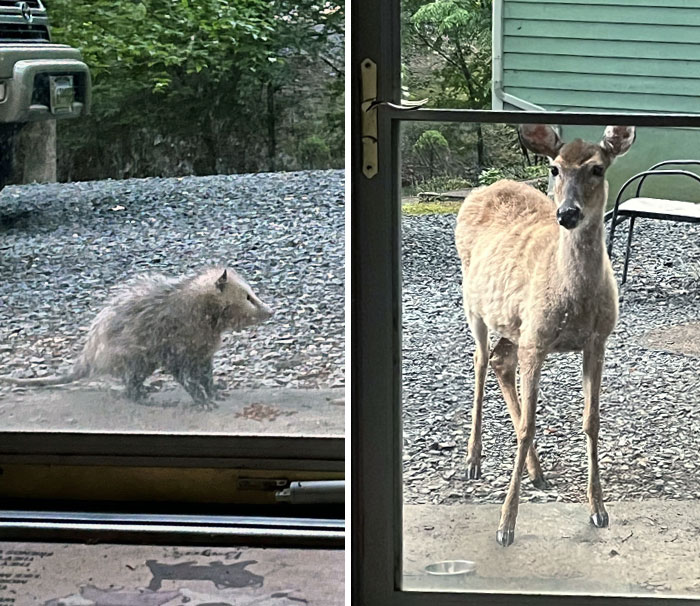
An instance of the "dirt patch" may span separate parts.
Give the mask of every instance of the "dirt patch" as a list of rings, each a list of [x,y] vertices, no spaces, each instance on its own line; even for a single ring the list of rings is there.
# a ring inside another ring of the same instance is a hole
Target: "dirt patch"
[[[257,421],[273,421],[282,416],[290,416],[297,413],[297,410],[284,411],[277,407],[261,403],[253,403],[246,407],[241,411],[235,414],[235,418],[244,418]]]
[[[692,356],[700,357],[700,322],[690,322],[692,323],[678,325],[666,328],[654,330],[649,332],[643,337],[641,341],[643,345],[652,349]]]

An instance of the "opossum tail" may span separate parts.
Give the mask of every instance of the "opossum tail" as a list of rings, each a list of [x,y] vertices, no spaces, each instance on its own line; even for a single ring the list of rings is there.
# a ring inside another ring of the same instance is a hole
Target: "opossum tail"
[[[0,375],[0,382],[24,386],[44,386],[61,385],[71,383],[87,376],[91,373],[88,366],[79,361],[75,364],[73,368],[68,374],[44,377],[30,378],[17,378],[4,375]]]

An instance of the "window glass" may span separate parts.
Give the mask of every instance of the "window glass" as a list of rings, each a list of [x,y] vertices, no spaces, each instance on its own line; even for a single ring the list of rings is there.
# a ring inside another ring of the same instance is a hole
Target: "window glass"
[[[695,97],[700,90],[696,66],[700,60],[700,8],[682,0],[666,3],[641,0],[616,4],[605,0],[580,3],[558,0],[472,0],[456,1],[404,0],[401,4],[402,34],[402,82],[404,95],[412,99],[429,98],[428,106],[485,109],[653,113],[658,112],[697,113]]]
[[[0,342],[0,423],[5,430],[244,433],[343,435],[344,410],[344,257],[343,8],[334,2],[219,2],[101,2],[52,0],[28,3],[26,25],[13,27],[12,40],[0,40],[1,72],[8,101],[0,112],[3,150],[0,202]],[[0,22],[16,22],[16,7],[0,7]],[[30,36],[34,42],[21,48],[7,43]]]
[[[494,124],[403,122],[401,142],[402,398],[403,590],[414,590],[698,596],[698,554],[692,529],[698,524],[697,500],[700,495],[697,455],[700,421],[695,404],[700,393],[696,369],[700,336],[699,306],[700,232],[693,197],[700,193],[696,166],[680,166],[691,174],[648,177],[639,196],[635,185],[624,192],[620,212],[647,205],[695,223],[636,216],[626,279],[622,284],[631,220],[619,213],[612,246],[612,278],[607,273],[606,241],[612,221],[603,222],[624,180],[659,162],[684,156],[676,149],[698,139],[695,130],[639,128],[627,154],[622,130],[616,142],[604,136],[605,127],[563,127],[550,131],[532,128],[519,140],[516,125]],[[517,354],[509,344],[528,333],[549,344],[537,391],[534,442],[539,462],[524,462],[514,539],[505,549],[497,540],[501,510],[508,494],[518,443],[504,393],[520,406],[523,401],[523,366],[532,363],[524,340]],[[599,406],[598,459],[603,506],[589,507],[586,426],[593,435],[593,421],[585,422],[584,377],[581,352],[568,352],[602,331],[600,320],[606,309],[613,316],[617,305],[619,318],[606,343]],[[487,369],[480,431],[473,430],[476,366]],[[549,134],[553,146],[537,153],[523,151],[521,140],[528,146],[528,133]],[[593,145],[559,147],[558,137],[567,143],[580,136]],[[601,169],[610,182],[609,195],[604,190]],[[527,333],[529,321],[539,327]],[[555,159],[544,157],[553,148]]]

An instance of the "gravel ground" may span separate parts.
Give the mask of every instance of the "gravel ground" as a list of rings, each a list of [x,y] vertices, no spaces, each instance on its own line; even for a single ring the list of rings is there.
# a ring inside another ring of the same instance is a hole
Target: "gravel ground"
[[[697,370],[700,309],[700,225],[666,223],[642,219],[637,221],[628,282],[621,290],[620,320],[608,343],[601,404],[600,463],[605,500],[700,499],[700,377]],[[405,216],[403,221],[404,493],[408,503],[503,502],[516,447],[515,434],[493,372],[488,373],[484,404],[482,480],[466,481],[465,473],[473,391],[473,342],[462,311],[460,266],[453,242],[455,215]],[[532,501],[585,501],[586,475],[585,436],[582,431],[581,354],[561,354],[548,357],[542,375],[536,439],[544,472],[552,487],[540,492],[524,481],[521,499]],[[679,326],[694,347],[678,348],[686,353],[674,353],[674,347],[653,347],[647,334],[655,330],[657,344],[659,328]],[[616,236],[613,258],[616,275],[621,275],[626,226],[621,226]]]
[[[209,264],[232,265],[246,278],[260,297],[274,309],[275,315],[267,323],[227,336],[224,347],[215,358],[215,375],[231,388],[330,388],[344,385],[344,184],[342,171],[309,171],[303,172],[179,178],[157,178],[9,187],[0,194],[0,373],[21,376],[45,375],[65,371],[82,347],[85,330],[113,286],[136,274],[153,271],[182,276]],[[8,397],[11,386],[1,385],[0,397]],[[154,377],[162,383],[172,379]]]

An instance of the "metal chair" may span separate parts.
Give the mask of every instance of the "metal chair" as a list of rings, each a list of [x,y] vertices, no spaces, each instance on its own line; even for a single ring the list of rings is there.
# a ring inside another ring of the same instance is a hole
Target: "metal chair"
[[[700,183],[700,176],[692,172],[678,169],[666,170],[658,170],[663,166],[673,165],[677,166],[690,165],[700,166],[700,160],[667,160],[654,165],[646,171],[636,174],[625,182],[618,193],[613,210],[608,245],[608,253],[611,259],[614,235],[616,226],[626,218],[630,219],[622,281],[622,285],[626,282],[634,224],[637,217],[695,223],[700,223],[700,204],[684,201],[655,198],[641,197],[641,192],[644,181],[649,177],[666,176],[675,175],[689,177]],[[635,196],[621,203],[622,196],[626,189],[636,181],[638,182]]]

